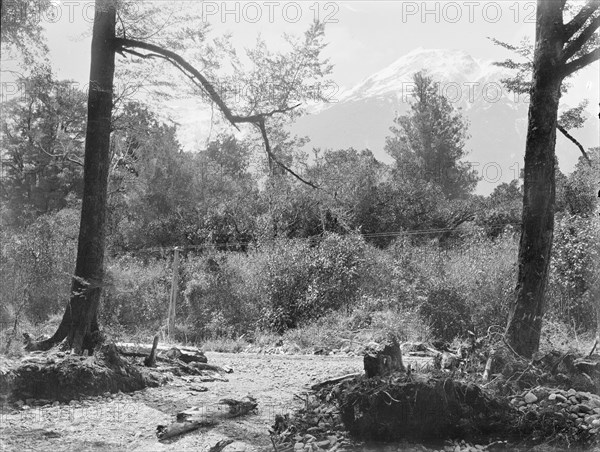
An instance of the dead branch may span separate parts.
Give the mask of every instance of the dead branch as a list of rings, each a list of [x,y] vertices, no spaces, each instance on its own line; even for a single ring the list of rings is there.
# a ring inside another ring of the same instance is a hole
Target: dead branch
[[[592,165],[591,161],[588,155],[583,147],[564,127],[559,124],[557,124],[557,129],[567,138],[577,146],[586,160],[590,166]]]
[[[294,177],[312,188],[318,188],[314,183],[307,181],[277,159],[272,152],[266,130],[265,119],[276,114],[282,114],[297,108],[300,104],[278,108],[268,112],[245,116],[233,113],[223,100],[209,80],[205,77],[195,68],[178,54],[169,50],[156,45],[137,40],[122,38],[114,38],[113,43],[115,51],[121,54],[128,53],[143,58],[162,58],[171,63],[183,73],[198,87],[202,89],[219,108],[225,117],[235,128],[239,130],[237,125],[243,123],[253,124],[260,130],[265,146],[265,150],[269,158]],[[152,53],[143,54],[131,48],[147,50]]]

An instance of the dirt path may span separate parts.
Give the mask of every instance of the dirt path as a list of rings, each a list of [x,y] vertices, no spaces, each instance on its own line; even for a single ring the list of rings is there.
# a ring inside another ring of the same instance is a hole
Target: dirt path
[[[276,414],[289,412],[301,406],[302,402],[293,395],[301,395],[307,385],[340,375],[362,370],[362,358],[356,357],[297,355],[270,355],[206,353],[210,364],[233,367],[234,373],[227,375],[229,382],[187,382],[180,378],[163,387],[148,389],[130,394],[123,394],[88,399],[66,405],[35,407],[24,410],[3,407],[0,416],[0,450],[39,451],[137,450],[142,451],[206,451],[220,440],[230,438],[236,441],[225,448],[225,452],[271,450],[268,430]],[[158,442],[155,435],[156,425],[172,423],[175,413],[193,406],[210,406],[222,398],[240,398],[249,394],[256,398],[259,404],[258,414],[226,421],[213,428],[199,430],[165,442]],[[208,387],[208,392],[190,391],[190,385]]]

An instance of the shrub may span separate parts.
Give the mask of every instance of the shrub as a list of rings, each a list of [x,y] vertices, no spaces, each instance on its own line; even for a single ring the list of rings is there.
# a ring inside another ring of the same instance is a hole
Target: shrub
[[[116,323],[132,333],[140,327],[150,331],[156,331],[165,323],[170,295],[171,281],[171,263],[163,260],[144,260],[140,258],[129,256],[122,256],[109,262],[106,271],[106,283],[101,302],[100,313],[103,323],[110,326]]]
[[[553,316],[569,323],[574,322],[577,327],[592,328],[596,323],[594,312],[597,307],[595,297],[591,295],[597,288],[600,277],[600,258],[598,225],[593,218],[566,215],[558,220],[556,224],[552,254],[548,292],[551,302],[549,307]]]
[[[260,268],[253,262],[254,255],[247,256],[243,254],[211,253],[207,255],[189,259],[184,265],[184,284],[183,297],[185,301],[187,316],[187,322],[194,325],[195,332],[194,336],[195,340],[220,337],[233,338],[255,327],[255,323],[258,318],[259,306],[255,291],[246,289],[246,281],[255,277],[254,272],[260,272]]]
[[[438,286],[431,289],[427,298],[418,308],[419,313],[429,324],[432,334],[438,338],[445,341],[450,342],[456,337],[461,337],[466,334],[471,325],[470,318],[471,313],[466,301],[455,288]]]
[[[273,330],[280,332],[296,327],[299,323],[318,318],[330,312],[345,306],[351,306],[358,297],[365,264],[365,242],[359,235],[341,236],[334,234],[326,234],[320,242],[313,246],[307,241],[295,240],[284,242],[278,242],[269,248],[262,248],[269,256],[265,266],[265,300],[262,320],[264,325]]]
[[[1,322],[10,322],[16,314],[25,316],[34,323],[42,322],[52,315],[63,311],[70,294],[71,277],[75,263],[77,232],[79,215],[77,209],[67,208],[60,211],[39,217],[31,224],[21,231],[16,232],[7,230],[2,232],[2,245],[0,253],[0,283],[2,299]]]

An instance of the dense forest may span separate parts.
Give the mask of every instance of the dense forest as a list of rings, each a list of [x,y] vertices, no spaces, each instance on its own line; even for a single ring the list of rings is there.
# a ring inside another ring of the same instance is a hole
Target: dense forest
[[[390,165],[377,160],[369,149],[314,150],[308,156],[292,143],[276,151],[309,185],[270,162],[251,139],[222,134],[195,152],[183,152],[176,138],[176,126],[161,122],[143,102],[130,101],[118,106],[111,135],[107,238],[108,272],[101,305],[103,323],[121,333],[153,334],[166,323],[174,247],[182,249],[176,330],[180,340],[250,337],[258,328],[279,333],[340,316],[347,318],[347,327],[382,322],[409,338],[415,334],[448,340],[505,326],[514,281],[523,196],[521,179],[499,185],[488,197],[474,194],[478,177],[464,161],[468,122],[436,89],[436,81],[419,72],[415,77],[416,89],[409,113],[392,119],[385,151],[394,159]],[[2,113],[2,248],[1,273],[3,292],[2,323],[5,336],[14,334],[13,328],[55,321],[65,306],[76,248],[80,202],[83,186],[83,140],[85,129],[85,94],[64,80],[56,80],[49,69],[40,68],[21,81],[25,94],[6,103]],[[574,172],[566,176],[557,170],[557,222],[549,289],[549,322],[565,334],[595,332],[595,273],[594,191],[600,156],[597,148],[589,150],[592,166],[582,157]]]

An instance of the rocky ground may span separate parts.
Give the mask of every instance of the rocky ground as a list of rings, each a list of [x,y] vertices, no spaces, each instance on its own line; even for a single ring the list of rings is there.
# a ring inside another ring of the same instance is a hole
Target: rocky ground
[[[177,377],[165,386],[147,389],[128,394],[110,394],[62,404],[33,400],[23,400],[13,404],[2,406],[0,428],[0,450],[42,450],[46,451],[97,450],[130,450],[151,451],[174,450],[208,450],[222,439],[230,438],[235,441],[225,448],[225,452],[264,450],[273,450],[267,429],[273,424],[276,415],[288,413],[303,406],[303,394],[309,384],[347,373],[362,371],[362,359],[357,357],[344,357],[293,355],[266,355],[207,353],[209,363],[233,368],[234,372],[226,375],[227,381],[202,382],[202,377]],[[223,398],[240,398],[249,394],[255,397],[259,404],[258,414],[227,420],[214,427],[201,429],[164,442],[159,442],[155,435],[157,425],[171,423],[176,413],[194,406],[210,406]]]
[[[490,441],[485,444],[470,444],[459,441],[434,444],[399,443],[389,444],[357,444],[346,437],[338,410],[325,404],[312,404],[308,389],[313,384],[338,376],[363,371],[363,359],[358,356],[259,354],[246,353],[235,354],[208,352],[208,362],[217,366],[233,368],[234,373],[223,375],[228,381],[206,381],[200,376],[174,376],[168,384],[127,394],[119,393],[84,398],[64,403],[35,399],[26,399],[0,405],[0,451],[90,451],[101,450],[176,451],[195,450],[216,452],[215,445],[224,440],[233,441],[221,450],[225,452],[274,450],[278,452],[363,450],[377,452],[442,450],[460,452],[488,450],[516,450],[504,441]],[[520,413],[519,422],[535,421],[539,427],[535,434],[556,439],[555,428],[569,426],[565,438],[577,437],[596,438],[600,432],[600,396],[586,392],[535,387],[510,398],[511,405]],[[224,398],[242,399],[247,394],[258,400],[258,412],[243,417],[223,420],[215,426],[200,429],[169,440],[159,441],[156,436],[156,426],[169,424],[175,420],[175,413],[194,407],[212,407]],[[279,422],[294,425],[274,447],[268,430]],[[408,357],[406,363],[415,369],[424,366],[420,359]],[[537,451],[555,451],[563,449],[542,444]]]

